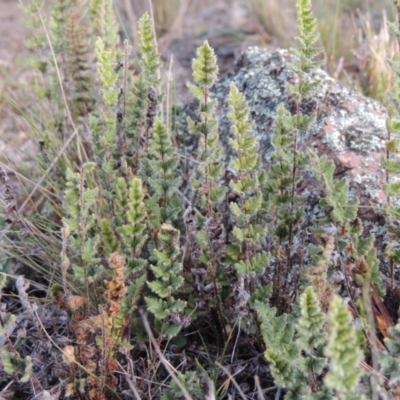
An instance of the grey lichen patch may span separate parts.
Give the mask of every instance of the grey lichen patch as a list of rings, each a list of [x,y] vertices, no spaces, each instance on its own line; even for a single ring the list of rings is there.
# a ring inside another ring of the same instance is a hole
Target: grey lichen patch
[[[354,182],[360,184],[366,196],[374,201],[378,205],[382,205],[386,202],[386,198],[382,189],[382,184],[376,180],[376,175],[372,174],[361,175],[359,174],[354,178]]]
[[[385,132],[385,123],[383,119],[379,120],[370,117],[368,111],[365,115],[365,119],[360,117],[360,115],[354,115],[354,114],[347,119],[347,126],[343,125],[343,132],[346,148],[360,152],[367,153],[370,151],[384,151],[384,138],[377,135],[370,135],[371,125],[377,130],[378,134]]]
[[[343,152],[345,148],[345,142],[343,139],[343,137],[338,129],[332,131],[328,134],[325,134],[322,138],[322,143],[323,143],[327,144],[329,148],[335,151]]]

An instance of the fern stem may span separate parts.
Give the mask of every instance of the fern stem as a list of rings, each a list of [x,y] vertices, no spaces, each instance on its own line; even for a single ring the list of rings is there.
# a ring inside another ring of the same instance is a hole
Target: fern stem
[[[83,196],[84,192],[85,172],[83,166],[80,171],[79,180],[79,204],[80,210],[79,221],[81,241],[81,254],[85,254],[85,245],[87,238],[86,220],[86,216],[84,210],[84,203]],[[82,260],[82,265],[84,274],[85,294],[85,312],[88,316],[89,298],[89,291],[88,272],[88,268],[86,260]]]

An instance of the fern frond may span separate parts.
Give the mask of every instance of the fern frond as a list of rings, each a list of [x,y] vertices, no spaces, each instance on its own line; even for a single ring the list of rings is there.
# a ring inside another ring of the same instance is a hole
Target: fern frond
[[[139,48],[141,52],[141,60],[142,72],[145,76],[148,84],[154,85],[158,85],[158,72],[161,65],[159,55],[157,50],[155,32],[153,28],[153,24],[151,19],[148,13],[146,13],[139,19],[139,33],[140,39]]]
[[[328,387],[335,389],[337,393],[348,398],[361,398],[361,396],[357,396],[357,387],[361,374],[358,365],[363,356],[358,344],[355,329],[352,325],[352,317],[340,297],[334,296],[329,312],[328,318],[330,329],[328,342],[325,348],[325,354],[330,360],[329,371],[325,378],[325,382]]]

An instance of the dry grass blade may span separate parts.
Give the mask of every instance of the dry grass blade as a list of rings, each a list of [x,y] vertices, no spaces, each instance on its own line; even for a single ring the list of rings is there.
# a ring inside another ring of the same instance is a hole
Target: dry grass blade
[[[138,48],[139,41],[139,37],[138,33],[136,29],[138,22],[134,9],[130,0],[124,0],[125,10],[127,14],[129,21],[131,29],[131,33],[132,37],[133,45],[136,51]]]
[[[155,340],[152,332],[146,315],[144,311],[141,311],[142,320],[148,336],[156,351],[159,357],[161,362],[168,372],[171,377],[175,381],[182,392],[186,400],[193,400],[189,393],[177,376],[173,370],[173,368],[170,364],[166,359],[160,349],[160,348]]]
[[[209,393],[206,395],[205,400],[216,400],[215,389],[215,388],[214,384],[212,380],[209,380]]]
[[[236,381],[231,373],[227,368],[223,366],[217,361],[215,362],[218,367],[223,370],[224,373],[228,376],[229,380],[230,381],[232,382],[238,391],[238,392],[243,400],[247,400],[247,398],[245,394],[243,392],[240,386]]]
[[[126,378],[126,382],[127,381],[130,388],[136,399],[137,400],[141,400],[141,399],[140,395],[135,386],[133,382],[128,378]]]
[[[258,400],[264,400],[265,398],[261,387],[260,380],[258,376],[259,375],[255,375],[254,377],[256,388],[257,388]]]
[[[398,51],[398,43],[390,34],[388,26],[386,12],[382,12],[382,26],[378,32],[373,25],[373,18],[369,14],[365,15],[358,11],[358,24],[354,21],[354,25],[361,25],[361,28],[354,28],[357,32],[358,42],[357,50],[353,48],[352,52],[358,61],[362,75],[361,89],[366,96],[371,97],[380,101],[387,102],[387,93],[391,91],[393,80],[393,72],[387,60],[393,60]]]
[[[178,13],[175,18],[171,26],[168,30],[166,34],[162,36],[159,40],[159,49],[161,53],[165,52],[166,50],[174,39],[181,34],[181,29],[183,21],[189,5],[189,0],[183,0],[183,5],[180,5]]]
[[[259,23],[261,28],[267,35],[277,39],[282,43],[286,43],[291,35],[290,34],[290,26],[293,26],[293,18],[289,15],[287,10],[285,11],[286,5],[284,2],[276,0],[250,0],[249,3],[253,12]]]
[[[379,311],[379,314],[375,312],[375,318],[377,318],[377,323],[383,335],[386,337],[390,336],[387,331],[390,328],[395,326],[395,324],[387,309],[382,300],[374,285],[371,283],[372,294],[375,303]]]
[[[365,362],[366,361],[361,361],[359,364],[359,368],[369,375],[374,375],[378,377],[379,377],[379,379],[383,381],[386,386],[389,384],[389,379],[377,371],[372,367]]]

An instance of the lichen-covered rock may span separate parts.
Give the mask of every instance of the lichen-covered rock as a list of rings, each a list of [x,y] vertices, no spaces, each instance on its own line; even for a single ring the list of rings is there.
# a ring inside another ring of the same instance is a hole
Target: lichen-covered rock
[[[385,176],[380,160],[385,154],[386,125],[387,111],[381,104],[360,94],[328,76],[324,71],[319,69],[311,76],[321,81],[321,85],[314,98],[302,104],[302,113],[317,111],[316,123],[310,132],[300,132],[299,149],[313,148],[320,155],[326,154],[336,164],[336,177],[348,176],[352,194],[358,197],[362,206],[360,213],[362,218],[375,234],[379,234],[379,228],[376,224],[380,217],[375,208],[386,202],[383,188]],[[259,142],[262,157],[266,166],[270,161],[273,148],[272,144],[277,108],[282,102],[290,110],[293,105],[287,86],[288,82],[294,83],[297,77],[288,64],[293,57],[287,50],[271,51],[253,46],[243,53],[234,66],[233,70],[225,77],[216,83],[212,95],[219,100],[218,112],[220,116],[220,137],[226,151],[226,158],[229,159],[230,152],[229,139],[231,135],[231,125],[227,116],[229,109],[228,98],[230,82],[234,81],[240,91],[245,95],[251,111],[251,116],[254,121],[253,131]],[[310,172],[302,180],[300,191],[308,196],[310,202],[316,204],[321,193],[321,189]],[[193,116],[196,105],[186,105],[185,114]]]
[[[315,97],[302,105],[302,112],[317,110],[317,120],[311,132],[301,132],[299,147],[303,151],[308,147],[315,149],[319,155],[325,154],[335,162],[337,177],[347,176],[362,205],[381,205],[385,198],[383,191],[384,173],[380,161],[385,151],[386,127],[387,111],[380,103],[365,97],[328,76],[323,70],[317,70],[312,77],[321,81],[321,85]],[[272,151],[271,139],[274,134],[274,126],[278,105],[283,102],[290,109],[291,101],[286,82],[294,83],[296,76],[287,64],[292,56],[286,51],[271,51],[254,47],[243,53],[230,74],[216,84],[213,94],[218,98],[221,117],[220,129],[221,139],[228,150],[230,123],[227,117],[229,85],[231,81],[235,82],[239,90],[245,94],[251,111],[251,115],[255,122],[253,131],[258,139],[263,159],[268,164]]]
[[[335,174],[336,178],[346,177],[350,184],[350,197],[358,196],[360,206],[358,215],[362,221],[365,235],[373,234],[376,239],[375,245],[378,251],[381,272],[387,273],[388,266],[383,257],[387,239],[382,207],[387,200],[383,190],[386,178],[384,170],[381,165],[381,160],[385,155],[385,142],[387,138],[386,121],[388,117],[387,110],[378,102],[363,96],[356,91],[331,78],[323,70],[319,69],[312,74],[312,79],[318,79],[321,83],[318,91],[313,98],[302,103],[301,110],[304,114],[316,112],[318,117],[310,132],[301,132],[298,141],[299,149],[305,151],[310,147],[320,156],[325,155],[336,164]],[[294,114],[295,104],[287,87],[288,82],[295,83],[298,78],[289,66],[289,62],[293,61],[293,56],[286,50],[273,51],[252,47],[242,54],[229,74],[217,82],[213,88],[211,95],[218,100],[219,128],[220,137],[225,151],[225,161],[229,161],[231,153],[230,145],[231,131],[231,123],[228,117],[230,81],[234,81],[239,90],[245,95],[254,121],[253,132],[258,141],[264,166],[268,169],[273,150],[273,139],[278,106],[282,103]],[[325,213],[318,202],[324,195],[321,183],[317,181],[310,168],[304,175],[297,188],[298,192],[306,197],[306,213],[303,226],[304,235],[312,239],[307,233],[307,228],[316,224],[319,219],[324,217]],[[181,139],[186,142],[185,151],[185,159],[196,158],[197,138],[185,133]],[[184,106],[182,120],[189,116],[196,120],[198,105],[193,102]],[[293,254],[302,254],[302,248],[309,239],[295,241]]]

